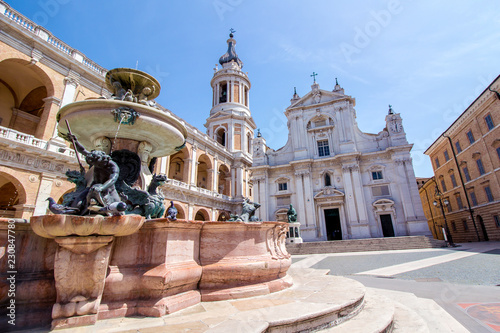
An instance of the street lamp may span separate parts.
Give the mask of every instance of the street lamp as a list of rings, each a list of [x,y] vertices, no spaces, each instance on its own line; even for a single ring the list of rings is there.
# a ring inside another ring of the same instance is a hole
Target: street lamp
[[[453,243],[452,236],[449,230],[445,213],[444,208],[444,206],[448,206],[450,202],[446,199],[442,199],[442,194],[439,189],[437,185],[436,186],[436,191],[435,198],[439,201],[433,201],[433,205],[437,207],[439,204],[444,219],[444,223],[445,233],[448,243],[449,247],[454,247],[457,246]]]

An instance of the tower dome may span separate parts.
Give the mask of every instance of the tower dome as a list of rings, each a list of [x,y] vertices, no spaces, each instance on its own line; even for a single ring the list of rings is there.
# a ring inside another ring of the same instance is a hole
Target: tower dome
[[[243,63],[239,58],[235,50],[235,48],[236,40],[234,39],[233,30],[231,30],[231,32],[229,36],[230,37],[227,41],[228,47],[228,49],[226,53],[220,57],[219,62],[224,68],[224,65],[233,61],[238,65],[240,69],[243,67]]]

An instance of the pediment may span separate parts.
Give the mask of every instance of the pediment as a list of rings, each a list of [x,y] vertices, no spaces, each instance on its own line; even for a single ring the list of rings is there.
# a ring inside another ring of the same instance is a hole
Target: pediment
[[[326,187],[313,197],[315,198],[313,199],[332,199],[336,198],[344,200],[343,199],[344,195],[345,197],[344,193],[332,187]]]
[[[304,107],[327,103],[336,100],[349,97],[339,93],[318,89],[320,90],[315,91],[311,91],[291,105],[289,108]]]
[[[379,199],[372,203],[372,205],[374,210],[378,211],[382,211],[393,210],[395,202],[393,200],[389,199]]]

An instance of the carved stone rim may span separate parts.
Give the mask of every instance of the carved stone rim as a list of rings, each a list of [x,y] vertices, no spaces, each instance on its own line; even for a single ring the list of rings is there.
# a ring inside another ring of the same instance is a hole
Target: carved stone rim
[[[38,235],[45,238],[51,238],[73,236],[93,236],[97,235],[104,236],[126,236],[134,233],[138,231],[145,221],[144,217],[137,215],[128,215],[105,217],[100,215],[94,216],[53,215],[44,215],[42,216],[33,216],[30,220],[30,224],[33,231]]]

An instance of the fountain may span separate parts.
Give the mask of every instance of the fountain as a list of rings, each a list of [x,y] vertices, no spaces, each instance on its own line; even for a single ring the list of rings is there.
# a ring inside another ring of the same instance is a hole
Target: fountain
[[[60,136],[72,142],[91,167],[88,171],[67,171],[68,179],[77,185],[72,193],[65,195],[62,206],[51,201],[49,209],[56,214],[32,217],[30,223],[35,235],[25,228],[24,240],[37,248],[44,258],[19,255],[20,267],[27,266],[29,261],[45,261],[29,271],[38,277],[23,286],[31,305],[31,312],[22,318],[29,324],[44,322],[45,318],[34,315],[42,312],[41,307],[52,302],[52,329],[58,329],[93,324],[100,319],[137,315],[148,316],[162,316],[196,304],[202,301],[214,301],[268,294],[292,286],[292,280],[286,273],[292,261],[285,247],[287,224],[278,222],[257,222],[251,217],[259,205],[246,200],[243,204],[253,209],[245,218],[236,218],[230,222],[201,222],[163,218],[165,198],[155,190],[166,180],[166,176],[152,174],[155,158],[173,154],[184,146],[188,131],[178,120],[156,107],[154,100],[160,92],[160,85],[151,75],[132,69],[117,68],[108,72],[105,80],[112,94],[110,99],[101,98],[76,102],[61,108],[57,117]],[[53,261],[53,276],[49,269]]]

